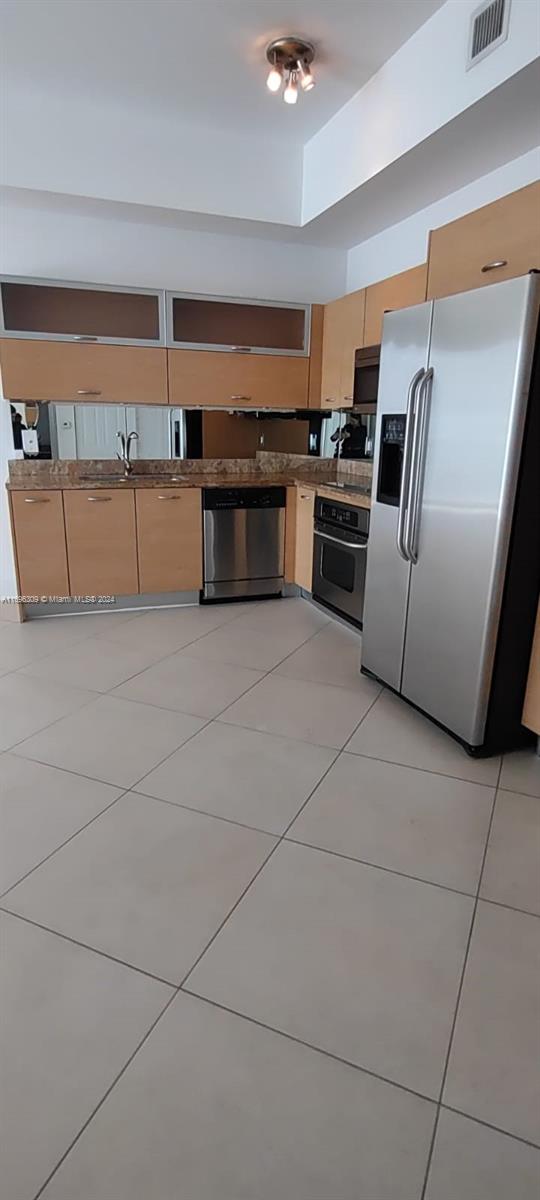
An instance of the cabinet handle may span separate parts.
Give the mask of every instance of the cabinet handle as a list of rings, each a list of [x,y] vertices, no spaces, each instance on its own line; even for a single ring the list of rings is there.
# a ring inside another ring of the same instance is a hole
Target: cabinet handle
[[[251,347],[245,346],[232,345],[230,348],[231,352],[244,353],[251,353]]]
[[[87,498],[88,502],[108,502],[111,500],[111,496],[88,496]]]
[[[77,389],[77,395],[82,395],[95,396],[102,395],[101,390],[89,389]]]
[[[312,496],[312,492],[308,494],[300,493],[300,499],[305,500],[311,500]]]
[[[485,273],[505,267],[508,263],[507,260],[494,260],[493,262],[485,264],[481,269],[481,273]]]
[[[50,502],[49,498],[43,497],[44,498],[25,497],[24,502],[32,504],[46,503]]]
[[[253,396],[249,395],[231,395],[230,398],[231,401],[251,401]]]
[[[98,339],[97,336],[83,335],[73,335],[73,340],[80,342],[97,342]]]
[[[180,500],[182,497],[178,495],[158,495],[158,501],[171,501]]]

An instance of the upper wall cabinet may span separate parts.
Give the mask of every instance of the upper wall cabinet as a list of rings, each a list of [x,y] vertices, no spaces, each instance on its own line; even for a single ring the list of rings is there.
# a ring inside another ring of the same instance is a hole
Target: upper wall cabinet
[[[168,401],[167,382],[167,350],[163,347],[156,347],[58,343],[53,340],[21,340],[5,337],[0,340],[0,364],[3,396],[11,400],[67,401],[74,403],[147,404],[166,405]]]
[[[384,312],[404,308],[423,302],[426,298],[427,263],[421,265],[387,278],[366,288],[366,299],[364,333],[364,347],[381,344]]]
[[[540,267],[540,182],[529,185],[442,227],[431,232],[429,252],[427,298],[434,299],[521,275]]]
[[[300,356],[309,355],[310,306],[306,305],[235,299],[176,293],[167,293],[167,344],[171,346],[192,349]]]
[[[364,345],[365,289],[347,295],[325,306],[323,327],[320,408],[327,409],[351,406],[353,402],[354,386],[355,356],[356,350]]]
[[[105,285],[94,286],[89,284],[27,279],[5,276],[0,278],[0,333],[6,337],[84,342],[124,343],[160,346],[165,343],[164,294],[156,290],[121,288]]]
[[[172,349],[168,351],[169,403],[178,406],[221,406],[229,409],[250,408],[280,408],[285,409],[308,408],[309,361],[304,357],[289,357],[265,354],[233,354],[221,355],[206,351]]]

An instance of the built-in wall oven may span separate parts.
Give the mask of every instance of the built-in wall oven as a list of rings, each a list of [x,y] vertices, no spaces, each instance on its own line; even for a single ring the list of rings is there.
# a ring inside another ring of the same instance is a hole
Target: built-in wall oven
[[[317,497],[315,508],[313,583],[312,592],[314,599],[362,629],[370,509]]]

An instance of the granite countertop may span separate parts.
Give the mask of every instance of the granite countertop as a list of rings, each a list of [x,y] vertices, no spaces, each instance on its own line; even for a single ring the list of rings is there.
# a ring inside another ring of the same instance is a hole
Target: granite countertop
[[[125,478],[118,464],[101,462],[83,467],[81,463],[43,460],[33,463],[19,461],[13,462],[7,487],[10,491],[67,490],[101,491],[156,488],[160,489],[203,488],[209,487],[228,488],[282,486],[300,486],[313,489],[318,494],[355,506],[370,507],[370,479],[355,480],[348,476],[336,480],[334,465],[313,464],[283,461],[283,456],[279,462],[263,462],[255,472],[247,461],[231,460],[207,460],[208,466],[202,463],[200,471],[196,460],[189,460],[189,469],[162,471],[159,461],[138,470],[136,465],[132,475]]]

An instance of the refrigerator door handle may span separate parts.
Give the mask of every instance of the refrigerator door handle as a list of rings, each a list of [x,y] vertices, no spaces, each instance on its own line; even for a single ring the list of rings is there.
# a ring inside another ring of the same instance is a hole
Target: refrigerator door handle
[[[407,513],[404,542],[408,560],[415,565],[418,560],[418,545],[419,519],[425,457],[426,440],[433,374],[433,368],[424,373],[418,396],[418,406],[414,426],[414,435],[411,459],[410,482],[410,496]]]
[[[412,448],[414,428],[414,413],[416,396],[419,385],[425,374],[425,369],[421,368],[414,375],[409,385],[407,399],[405,439],[404,438],[403,458],[396,540],[397,548],[400,555],[405,561],[410,561],[407,551],[405,539],[405,523],[409,505],[409,495],[411,474]]]

